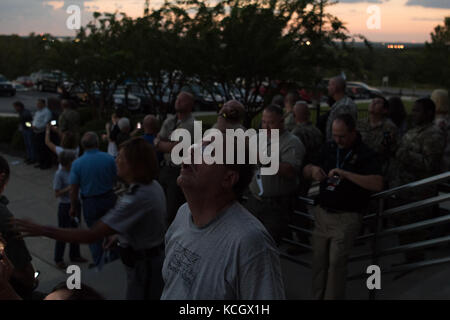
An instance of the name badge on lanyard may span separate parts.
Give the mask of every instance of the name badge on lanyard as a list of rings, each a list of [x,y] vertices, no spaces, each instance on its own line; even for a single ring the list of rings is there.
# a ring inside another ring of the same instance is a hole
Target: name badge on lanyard
[[[344,158],[344,159],[341,164],[340,161],[340,150],[341,149],[337,148],[336,157],[337,157],[336,162],[336,168],[341,169],[344,167],[345,163],[349,158],[352,154],[352,150],[350,150]]]

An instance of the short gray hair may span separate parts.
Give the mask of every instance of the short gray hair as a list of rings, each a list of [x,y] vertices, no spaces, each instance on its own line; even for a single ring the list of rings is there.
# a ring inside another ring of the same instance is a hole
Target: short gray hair
[[[75,160],[76,156],[75,152],[74,151],[64,150],[59,154],[58,159],[61,166],[66,166],[73,162]]]
[[[118,126],[120,130],[122,130],[126,128],[130,128],[130,120],[128,118],[124,117],[122,117],[118,122]]]
[[[98,135],[94,132],[93,131],[89,131],[84,134],[81,141],[81,144],[84,149],[91,149],[98,148],[99,144],[99,139]]]

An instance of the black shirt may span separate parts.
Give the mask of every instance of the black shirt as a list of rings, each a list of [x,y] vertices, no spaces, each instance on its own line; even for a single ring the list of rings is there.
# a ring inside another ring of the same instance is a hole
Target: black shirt
[[[27,127],[25,122],[29,122],[31,124],[33,119],[32,115],[30,111],[24,108],[23,110],[19,112],[19,122],[20,127],[24,130],[31,130],[31,127]]]
[[[339,168],[356,174],[365,175],[381,175],[381,166],[377,154],[361,141],[359,134],[353,147],[349,149],[339,149],[337,145],[334,141],[326,143],[323,147],[317,162],[313,164],[322,168],[327,175],[332,169]],[[334,187],[329,188],[329,179],[324,179],[320,184],[320,191],[318,203],[325,208],[355,212],[360,212],[367,207],[371,193],[371,191],[363,188],[352,182],[347,179],[341,179],[339,183]]]

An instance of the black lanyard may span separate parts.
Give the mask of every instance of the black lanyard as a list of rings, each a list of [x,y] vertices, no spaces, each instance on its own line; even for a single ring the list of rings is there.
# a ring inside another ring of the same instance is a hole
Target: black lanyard
[[[345,157],[341,165],[340,162],[340,150],[341,149],[337,148],[336,157],[337,157],[336,162],[336,168],[340,169],[344,167],[346,160],[351,156],[352,152],[352,150],[349,151]]]

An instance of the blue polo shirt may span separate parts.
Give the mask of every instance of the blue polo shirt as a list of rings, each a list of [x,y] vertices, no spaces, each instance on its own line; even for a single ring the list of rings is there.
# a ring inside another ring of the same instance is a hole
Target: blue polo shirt
[[[84,151],[84,154],[73,162],[70,173],[70,184],[76,184],[80,186],[81,195],[86,197],[91,196],[100,195],[112,190],[116,180],[117,174],[116,164],[114,158],[110,155],[97,149],[93,149]]]

